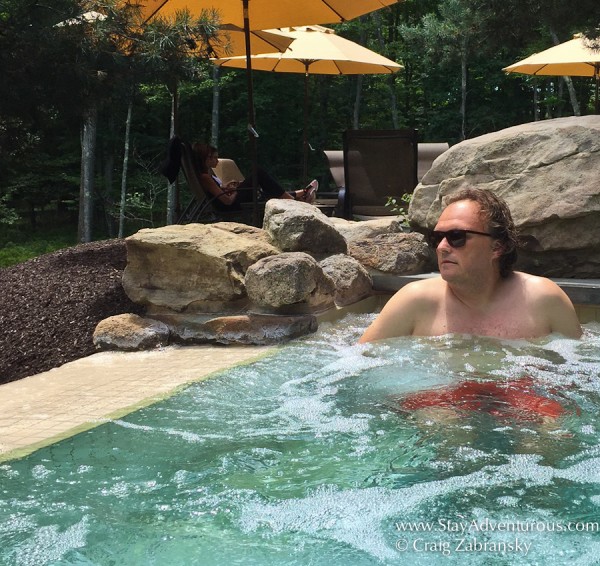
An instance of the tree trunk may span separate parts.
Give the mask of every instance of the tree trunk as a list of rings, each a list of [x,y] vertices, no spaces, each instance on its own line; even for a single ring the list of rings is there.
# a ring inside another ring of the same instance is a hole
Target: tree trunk
[[[392,119],[392,124],[394,129],[399,129],[399,116],[398,111],[397,98],[395,88],[395,77],[393,74],[389,76],[388,85],[389,85],[390,103]]]
[[[461,53],[461,104],[460,108],[461,120],[461,139],[466,140],[466,113],[467,91],[467,39],[464,37]]]
[[[78,241],[82,243],[92,241],[92,225],[93,205],[94,183],[94,169],[96,142],[97,124],[97,108],[95,104],[85,112],[81,139],[82,153],[81,179],[80,186],[79,220],[78,225]]]
[[[356,90],[354,106],[353,113],[353,129],[359,129],[360,117],[360,110],[362,89],[363,79],[363,75],[357,75],[356,84]]]
[[[399,121],[397,103],[397,99],[395,89],[395,78],[394,74],[391,74],[388,79],[387,84],[388,82],[391,115],[393,128],[398,130],[399,126]],[[372,18],[376,25],[377,38],[381,52],[384,52],[385,48],[385,41],[382,32],[383,24],[381,16],[379,12],[373,12]]]
[[[113,179],[114,159],[114,155],[111,144],[108,155],[106,157],[104,165],[104,187],[103,204],[104,216],[106,224],[107,233],[109,238],[114,238],[114,219],[111,213],[113,208]]]
[[[219,129],[220,125],[219,121],[220,113],[220,68],[214,64],[213,69],[213,91],[212,112],[211,135],[211,145],[218,148],[219,134]]]
[[[125,128],[125,133],[124,152],[121,185],[119,217],[119,221],[118,238],[124,238],[125,217],[127,177],[129,154],[131,121],[132,119],[133,95],[129,102]]]
[[[539,90],[537,78],[534,77],[533,84],[533,105],[534,117],[534,121],[540,121],[539,95]]]
[[[358,130],[360,121],[360,110],[362,94],[363,79],[363,75],[358,75],[356,83],[356,91],[354,107],[353,112],[353,128]],[[364,22],[365,24],[365,16],[361,16],[360,19],[361,24],[360,31],[359,39],[358,43],[364,46],[366,42],[366,36]]]
[[[166,224],[169,225],[174,224],[177,216],[178,200],[178,184],[177,179],[172,183],[169,182],[167,192],[167,207]],[[171,114],[170,137],[173,137],[178,132],[178,115],[178,87],[176,82],[171,93]]]

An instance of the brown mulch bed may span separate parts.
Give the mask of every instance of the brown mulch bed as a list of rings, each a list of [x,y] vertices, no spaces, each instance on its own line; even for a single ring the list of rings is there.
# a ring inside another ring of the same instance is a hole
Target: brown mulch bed
[[[8,268],[0,269],[0,383],[6,383],[56,367],[68,362],[91,354],[95,351],[92,341],[93,332],[98,322],[112,315],[130,312],[141,314],[142,310],[125,295],[121,285],[121,276],[126,264],[126,249],[124,240],[110,240],[79,245],[48,254]]]

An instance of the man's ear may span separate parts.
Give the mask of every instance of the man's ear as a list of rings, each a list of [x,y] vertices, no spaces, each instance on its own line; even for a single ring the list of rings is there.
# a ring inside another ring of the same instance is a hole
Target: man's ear
[[[492,247],[494,256],[494,258],[498,258],[502,256],[505,251],[504,245],[498,240],[494,240]]]

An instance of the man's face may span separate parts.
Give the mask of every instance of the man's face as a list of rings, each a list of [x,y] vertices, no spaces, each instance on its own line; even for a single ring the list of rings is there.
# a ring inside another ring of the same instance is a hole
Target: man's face
[[[449,282],[458,282],[468,280],[476,280],[480,277],[493,273],[496,268],[492,261],[499,256],[499,252],[495,246],[496,240],[487,236],[467,233],[465,246],[459,247],[451,247],[446,238],[441,241],[436,250],[439,269],[442,278]],[[469,200],[454,202],[444,209],[436,225],[435,230],[440,231],[447,231],[455,229],[472,230],[485,233],[489,232],[487,224],[482,217],[480,207],[477,202]]]

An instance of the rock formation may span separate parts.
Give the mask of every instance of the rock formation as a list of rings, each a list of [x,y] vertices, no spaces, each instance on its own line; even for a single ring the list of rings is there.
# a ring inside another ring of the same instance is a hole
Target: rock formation
[[[128,313],[110,317],[101,321],[96,327],[93,337],[93,341],[96,348],[106,350],[120,350],[129,351],[150,349],[167,345],[169,343],[170,331],[167,325],[159,321],[142,317],[138,315]]]
[[[156,229],[143,229],[126,239],[128,263],[123,276],[123,289],[133,301],[155,311],[164,308],[176,311],[199,312],[219,312],[237,309],[246,302],[244,279],[247,268],[261,258],[279,253],[278,249],[256,237],[256,231],[250,237],[234,232],[228,224],[223,230],[216,225],[191,224],[187,225],[171,225]]]
[[[530,272],[551,277],[598,277],[600,271],[600,129],[600,115],[547,120],[516,126],[459,143],[439,157],[416,189],[409,211],[410,225],[419,230],[432,229],[441,211],[443,197],[465,187],[479,187],[495,191],[507,201],[523,241],[518,267]]]
[[[355,303],[367,297],[372,293],[373,287],[372,279],[366,268],[358,261],[352,257],[342,254],[337,254],[326,258],[320,262],[320,266],[326,276],[333,282],[335,306],[342,307]]]

